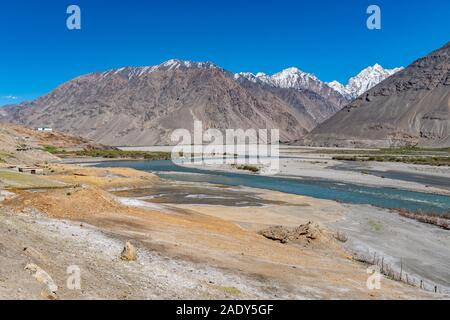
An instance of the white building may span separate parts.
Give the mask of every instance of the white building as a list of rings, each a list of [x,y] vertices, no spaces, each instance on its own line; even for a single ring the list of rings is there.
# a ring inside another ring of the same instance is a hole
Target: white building
[[[53,129],[49,127],[40,127],[36,129],[38,130],[36,131],[45,132],[53,132]]]

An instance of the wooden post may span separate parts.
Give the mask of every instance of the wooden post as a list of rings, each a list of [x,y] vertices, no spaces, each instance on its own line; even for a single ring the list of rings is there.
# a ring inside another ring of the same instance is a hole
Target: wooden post
[[[400,278],[400,282],[402,279],[402,274],[403,268],[402,257],[401,259],[401,263]]]

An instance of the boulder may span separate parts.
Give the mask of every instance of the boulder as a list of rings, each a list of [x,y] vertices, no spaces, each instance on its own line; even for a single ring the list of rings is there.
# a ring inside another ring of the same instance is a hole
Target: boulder
[[[58,287],[49,274],[41,268],[35,264],[28,264],[24,269],[29,272],[36,280],[44,286],[43,290],[41,292],[42,297],[47,299],[54,300],[58,299],[57,293]]]
[[[129,242],[127,242],[121,254],[121,259],[124,261],[136,261],[137,259],[137,251],[135,247]]]
[[[312,222],[308,222],[295,228],[289,228],[282,226],[273,226],[259,232],[262,236],[268,239],[272,240],[277,241],[284,244],[291,243],[298,244],[306,247],[310,245],[317,240],[319,242],[326,238],[324,234],[318,225]]]

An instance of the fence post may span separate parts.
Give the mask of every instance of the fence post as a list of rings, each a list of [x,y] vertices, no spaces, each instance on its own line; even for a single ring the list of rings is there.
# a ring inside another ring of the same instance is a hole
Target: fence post
[[[402,258],[401,259],[401,263],[400,278],[400,282],[402,279],[403,265]]]

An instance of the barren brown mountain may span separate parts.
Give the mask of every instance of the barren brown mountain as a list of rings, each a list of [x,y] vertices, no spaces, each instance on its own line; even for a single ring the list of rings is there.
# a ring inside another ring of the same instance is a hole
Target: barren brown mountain
[[[333,100],[309,90],[277,89],[268,89],[261,86],[245,84],[235,79],[234,75],[211,63],[197,63],[186,61],[172,60],[155,67],[125,68],[82,76],[64,84],[49,94],[32,102],[0,109],[0,120],[6,122],[12,122],[31,127],[50,126],[60,131],[82,136],[103,144],[118,146],[137,146],[174,144],[169,140],[173,130],[178,128],[191,129],[195,120],[202,120],[205,128],[228,129],[268,129],[277,128],[281,130],[280,135],[281,140],[292,140],[302,137],[319,123],[333,114],[343,106],[344,99]]]
[[[387,146],[414,145],[436,147],[450,147],[450,42],[445,46],[416,61],[404,70],[397,73],[362,95],[334,116],[317,127],[301,143],[325,146]]]

